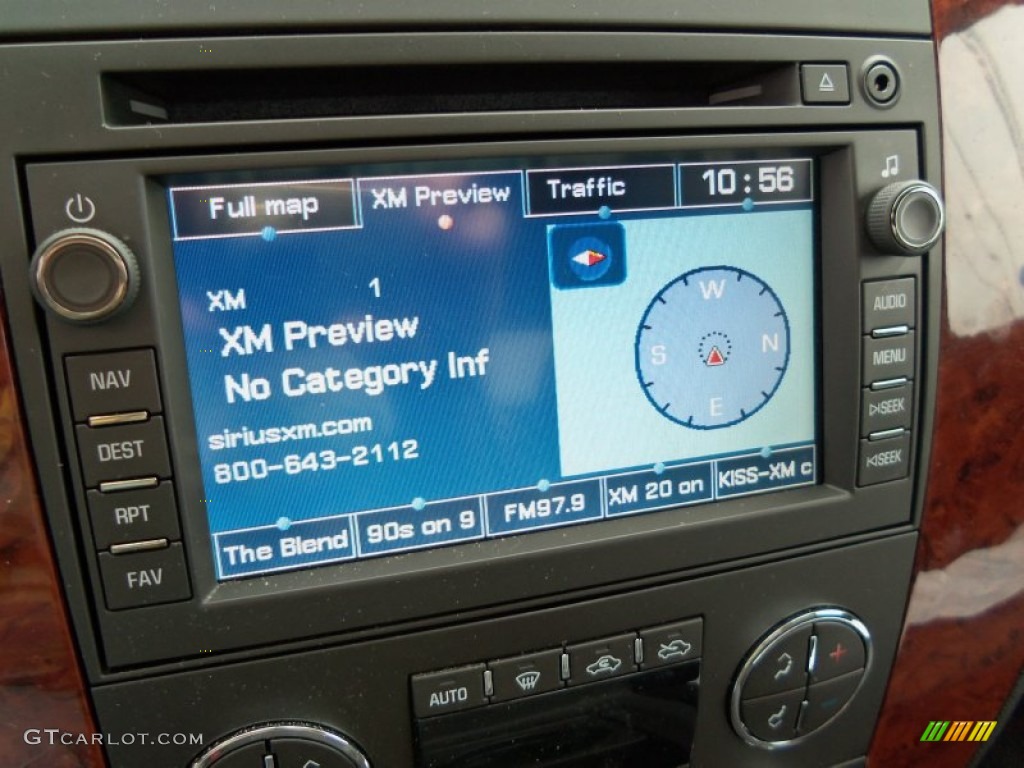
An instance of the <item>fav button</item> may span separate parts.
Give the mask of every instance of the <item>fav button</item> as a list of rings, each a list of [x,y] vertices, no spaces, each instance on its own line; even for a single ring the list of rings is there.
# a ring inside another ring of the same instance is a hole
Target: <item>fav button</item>
[[[865,648],[863,640],[859,633],[848,624],[834,621],[824,621],[815,623],[816,649],[815,657],[811,672],[811,683],[832,679],[863,668],[865,664]]]
[[[485,664],[476,664],[463,667],[416,675],[412,677],[412,694],[414,711],[417,717],[430,717],[480,706],[487,703],[483,679]]]
[[[567,649],[569,659],[570,675],[568,682],[570,686],[599,681],[621,676],[636,671],[633,657],[636,635],[626,634],[618,636],[571,646]]]
[[[641,631],[640,636],[643,642],[643,656],[642,669],[649,669],[697,658],[701,655],[703,621],[699,618]]]
[[[102,354],[79,355],[66,358],[65,365],[74,420],[82,423],[90,416],[136,411],[161,412],[161,402],[153,350],[146,349]]]
[[[556,690],[561,687],[560,666],[562,652],[560,648],[508,659],[495,661],[487,664],[492,673],[493,689],[493,702],[499,702]]]
[[[189,581],[181,543],[172,543],[168,547],[154,551],[115,555],[102,553],[98,556],[107,605],[110,611],[185,600],[191,597]]]
[[[113,544],[156,539],[176,540],[180,538],[180,531],[173,487],[170,482],[162,482],[156,488],[113,493],[104,493],[94,490],[89,491],[87,495],[95,542],[97,549],[105,549]]]
[[[162,417],[155,417],[146,422],[112,427],[96,428],[80,425],[75,428],[86,485],[92,488],[105,481],[147,476],[169,477],[171,473],[167,445]]]
[[[776,742],[789,741],[795,737],[797,722],[804,694],[802,689],[755,699],[746,700],[741,703],[741,718],[744,725],[751,734],[758,739],[768,742]]]
[[[744,700],[755,698],[784,691],[797,690],[802,694],[807,679],[808,651],[812,627],[808,624],[797,628],[784,635],[759,654],[751,665],[749,673],[740,694]]]

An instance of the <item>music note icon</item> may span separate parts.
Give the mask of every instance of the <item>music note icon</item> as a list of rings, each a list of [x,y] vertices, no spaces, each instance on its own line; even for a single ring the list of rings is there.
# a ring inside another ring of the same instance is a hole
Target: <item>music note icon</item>
[[[888,178],[897,176],[899,173],[899,155],[892,155],[885,158],[885,167],[881,173],[882,178]]]

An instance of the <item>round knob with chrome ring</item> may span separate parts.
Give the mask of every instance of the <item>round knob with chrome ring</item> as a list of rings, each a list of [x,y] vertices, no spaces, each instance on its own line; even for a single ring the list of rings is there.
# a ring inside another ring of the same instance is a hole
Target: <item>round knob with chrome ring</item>
[[[938,191],[928,183],[918,180],[891,183],[876,193],[869,204],[867,214],[867,230],[872,241],[877,248],[887,254],[920,255],[931,249],[941,237],[945,224],[944,204]]]
[[[59,231],[42,242],[33,256],[30,267],[31,285],[38,302],[47,310],[63,320],[76,323],[93,323],[112,317],[130,306],[138,293],[140,280],[137,260],[129,247],[119,239],[103,231],[89,228],[72,228]]]

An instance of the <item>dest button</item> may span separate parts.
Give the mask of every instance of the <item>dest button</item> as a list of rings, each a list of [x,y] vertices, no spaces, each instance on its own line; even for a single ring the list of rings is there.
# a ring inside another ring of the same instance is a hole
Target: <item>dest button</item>
[[[110,427],[96,428],[80,425],[76,427],[76,434],[86,486],[95,487],[102,482],[136,477],[153,476],[165,478],[170,476],[170,462],[162,417],[155,417],[144,423]]]
[[[493,685],[492,701],[499,702],[556,690],[561,687],[560,671],[561,649],[552,650],[525,655],[515,658],[491,662],[488,666],[492,673]]]

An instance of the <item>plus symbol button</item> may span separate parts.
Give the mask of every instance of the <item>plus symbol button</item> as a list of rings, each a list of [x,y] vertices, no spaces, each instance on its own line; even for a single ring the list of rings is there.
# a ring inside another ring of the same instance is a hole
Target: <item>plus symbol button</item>
[[[829,653],[829,655],[837,665],[841,660],[842,658],[848,651],[842,644],[837,642],[834,650]]]

